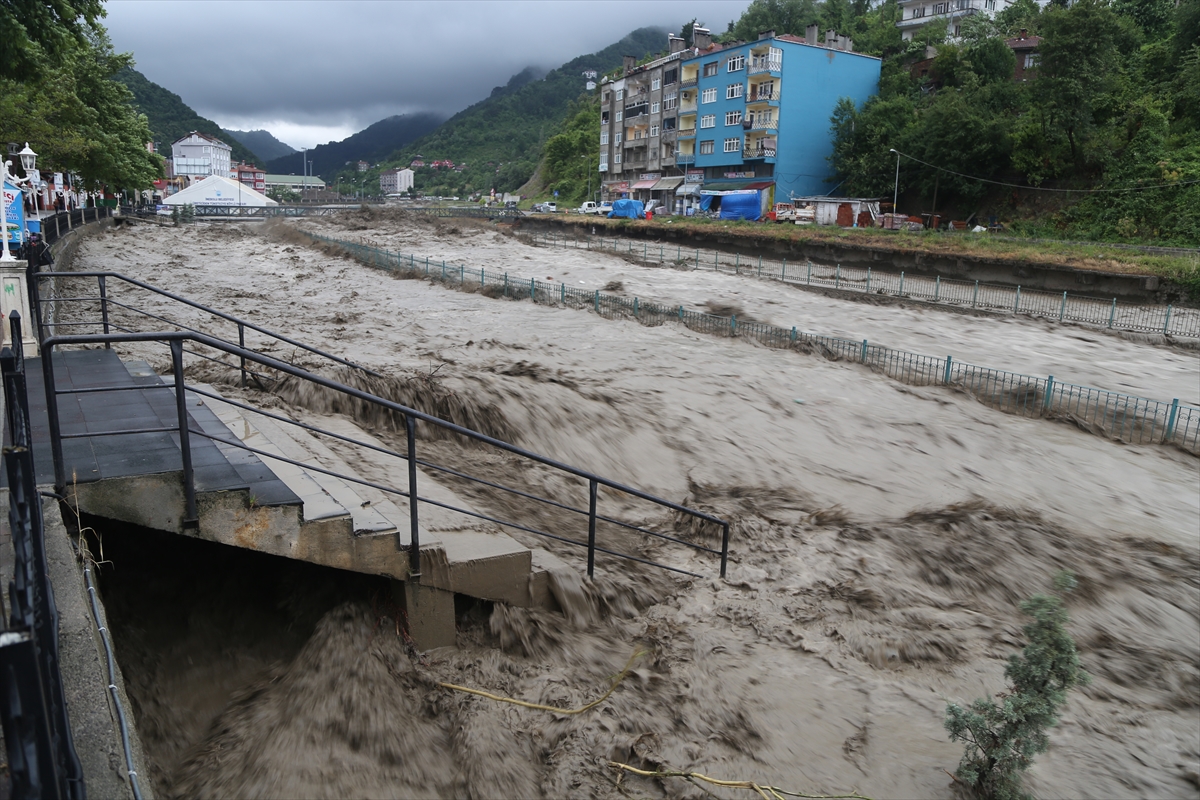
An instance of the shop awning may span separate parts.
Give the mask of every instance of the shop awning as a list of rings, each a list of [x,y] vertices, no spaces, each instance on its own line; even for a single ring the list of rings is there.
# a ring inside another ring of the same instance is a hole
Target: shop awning
[[[677,194],[688,195],[700,195],[702,191],[702,183],[686,183],[682,188],[677,191]]]
[[[759,181],[755,182],[740,182],[713,184],[701,191],[701,194],[719,196],[730,194],[767,189],[774,185],[772,181]]]
[[[659,180],[650,188],[654,191],[658,191],[660,190],[667,191],[676,189],[684,181],[684,177],[669,177]]]
[[[644,180],[634,183],[630,188],[634,190],[647,189],[652,189],[659,179],[653,179],[651,180]]]

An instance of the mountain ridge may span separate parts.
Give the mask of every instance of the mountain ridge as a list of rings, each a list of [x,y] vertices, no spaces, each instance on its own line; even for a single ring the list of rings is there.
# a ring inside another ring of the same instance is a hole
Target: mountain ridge
[[[281,141],[268,131],[261,129],[246,131],[224,129],[223,132],[229,137],[238,141],[255,152],[262,159],[268,161],[297,153],[298,150]]]
[[[327,181],[349,161],[355,162],[361,160],[373,163],[383,158],[396,149],[433,130],[443,123],[445,117],[432,113],[418,113],[392,116],[378,121],[345,139],[317,146],[307,151],[308,157],[313,163],[313,173],[325,177]],[[278,174],[293,174],[296,166],[293,153],[266,162],[266,171]]]

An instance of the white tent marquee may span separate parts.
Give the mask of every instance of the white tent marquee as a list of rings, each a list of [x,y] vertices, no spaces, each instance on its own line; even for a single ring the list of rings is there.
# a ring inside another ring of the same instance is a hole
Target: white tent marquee
[[[275,206],[277,202],[254,190],[249,188],[234,180],[222,176],[210,175],[204,179],[164,199],[163,204],[174,206],[188,204],[194,205],[247,206],[252,207]]]

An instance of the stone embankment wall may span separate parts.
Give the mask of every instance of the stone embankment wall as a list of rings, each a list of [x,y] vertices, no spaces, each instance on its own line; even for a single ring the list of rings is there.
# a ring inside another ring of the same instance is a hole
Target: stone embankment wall
[[[799,239],[764,239],[740,236],[730,232],[676,232],[664,225],[652,227],[631,226],[618,228],[597,226],[597,233],[717,250],[750,258],[783,258],[872,269],[876,271],[913,274],[946,279],[962,279],[1034,289],[1155,304],[1187,304],[1185,291],[1177,285],[1158,277],[1075,269],[1054,264],[1010,260],[971,255],[947,255],[858,244]],[[557,231],[565,235],[590,233],[594,221],[584,218],[533,217],[520,220],[520,228],[544,231]]]

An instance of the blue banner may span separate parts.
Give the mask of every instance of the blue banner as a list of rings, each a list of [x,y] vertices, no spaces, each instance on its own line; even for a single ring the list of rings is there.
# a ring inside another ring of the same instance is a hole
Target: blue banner
[[[6,234],[10,243],[20,243],[24,241],[24,235],[25,217],[22,191],[15,185],[6,181],[3,186],[3,203],[5,210],[5,220]]]

